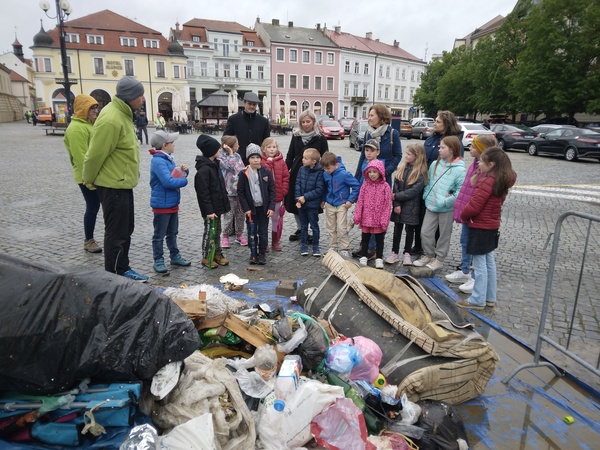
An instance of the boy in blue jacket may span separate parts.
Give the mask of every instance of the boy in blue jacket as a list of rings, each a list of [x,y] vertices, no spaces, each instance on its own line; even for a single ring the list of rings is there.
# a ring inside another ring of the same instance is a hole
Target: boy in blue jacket
[[[164,131],[157,131],[151,138],[152,147],[149,151],[152,156],[150,171],[150,180],[151,194],[150,203],[154,216],[153,224],[154,230],[152,241],[154,269],[158,273],[167,274],[168,270],[165,264],[163,254],[163,242],[165,238],[170,254],[171,265],[190,266],[191,263],[182,257],[177,246],[178,222],[178,214],[180,199],[180,189],[188,184],[187,176],[189,171],[186,165],[176,166],[172,154],[175,148],[174,142],[178,137],[180,133],[168,133]]]
[[[313,256],[317,257],[321,256],[319,245],[320,232],[319,225],[319,210],[325,188],[323,177],[323,170],[319,163],[320,158],[320,154],[318,150],[314,148],[309,148],[303,151],[302,165],[303,165],[299,170],[296,181],[295,188],[296,205],[301,224],[301,255],[306,256],[309,254],[308,249],[308,226],[310,226],[313,232],[312,247],[313,245]]]
[[[341,257],[349,257],[348,217],[348,210],[357,199],[360,191],[360,183],[345,167],[340,156],[336,156],[333,152],[325,152],[321,158],[321,165],[324,172],[323,177],[326,186],[324,196],[324,200],[321,205],[325,212],[327,230],[330,237],[330,248],[337,251],[339,243]]]

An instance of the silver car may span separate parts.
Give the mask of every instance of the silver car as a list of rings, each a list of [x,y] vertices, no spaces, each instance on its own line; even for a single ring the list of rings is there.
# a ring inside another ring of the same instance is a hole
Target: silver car
[[[422,140],[427,138],[431,136],[434,132],[434,121],[420,121],[414,124],[412,128],[412,132],[411,136]]]

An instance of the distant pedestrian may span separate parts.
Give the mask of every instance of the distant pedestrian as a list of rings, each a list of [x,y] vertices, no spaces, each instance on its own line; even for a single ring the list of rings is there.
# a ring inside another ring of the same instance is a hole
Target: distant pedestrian
[[[261,148],[262,152],[262,158],[261,165],[272,172],[275,183],[276,193],[274,212],[271,218],[272,236],[272,247],[274,251],[282,251],[280,243],[282,233],[284,216],[286,210],[283,202],[285,197],[289,191],[289,180],[290,176],[287,166],[279,149],[278,142],[274,139],[269,137],[263,141]]]
[[[244,109],[234,114],[228,118],[225,130],[223,135],[235,135],[238,139],[240,148],[239,152],[243,162],[247,166],[246,150],[249,144],[253,143],[260,146],[265,139],[270,136],[270,125],[268,120],[258,113],[257,109],[259,101],[258,95],[252,91],[245,93],[243,101],[244,105]]]
[[[25,118],[28,124],[31,123],[31,111],[26,111],[24,115]]]
[[[140,143],[144,143],[143,142],[142,138],[144,134],[146,146],[148,144],[148,130],[147,132],[148,119],[144,111],[140,111],[136,119],[136,127],[138,132],[138,136]]]
[[[319,217],[320,206],[325,189],[323,177],[323,170],[319,163],[320,157],[319,151],[314,148],[309,148],[304,151],[302,161],[303,166],[299,169],[295,184],[295,188],[296,206],[300,220],[301,226],[301,255],[306,256],[309,254],[308,249],[308,232],[309,224],[312,231],[312,255],[319,258],[321,255],[319,244],[320,238]]]
[[[230,243],[229,237],[235,230],[236,239],[236,243],[242,246],[246,246],[248,242],[244,236],[244,230],[245,216],[239,201],[237,189],[239,178],[239,174],[244,168],[243,162],[238,152],[239,146],[237,138],[234,136],[223,135],[221,139],[221,147],[219,159],[220,168],[223,175],[231,210],[223,214],[222,219],[222,228],[221,245],[223,249],[230,249]]]
[[[156,113],[155,128],[157,130],[164,130],[166,126],[166,123],[163,115],[159,112]]]
[[[32,122],[33,126],[36,126],[38,122],[38,115],[36,111],[33,111],[32,114]]]

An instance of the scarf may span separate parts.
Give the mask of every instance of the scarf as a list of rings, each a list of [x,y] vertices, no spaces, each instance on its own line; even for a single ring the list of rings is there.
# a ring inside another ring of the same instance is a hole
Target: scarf
[[[314,130],[310,131],[312,132],[307,133],[300,129],[298,134],[301,138],[304,145],[306,145],[313,137],[317,135],[316,131]]]
[[[381,140],[381,136],[383,136],[387,130],[388,128],[388,124],[384,124],[382,125],[376,129],[372,128],[374,127],[369,126],[369,133],[371,137],[371,138],[376,139],[379,143]]]

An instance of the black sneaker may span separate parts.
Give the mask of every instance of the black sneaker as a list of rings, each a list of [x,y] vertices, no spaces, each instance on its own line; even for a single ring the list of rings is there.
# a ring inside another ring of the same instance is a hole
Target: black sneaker
[[[361,253],[361,247],[359,247],[359,248],[351,253],[352,257],[356,258],[360,258],[362,256]]]
[[[412,247],[409,253],[412,255],[419,255],[423,253],[423,252],[422,248]]]
[[[261,254],[262,255],[258,255],[257,260],[257,264],[260,265],[265,265],[266,263],[266,259],[265,255]]]
[[[251,256],[249,260],[249,262],[251,265],[255,265],[258,264],[257,259],[257,257],[255,256]]]
[[[301,230],[296,230],[295,233],[291,234],[289,237],[289,241],[296,241],[300,240],[301,234]]]

